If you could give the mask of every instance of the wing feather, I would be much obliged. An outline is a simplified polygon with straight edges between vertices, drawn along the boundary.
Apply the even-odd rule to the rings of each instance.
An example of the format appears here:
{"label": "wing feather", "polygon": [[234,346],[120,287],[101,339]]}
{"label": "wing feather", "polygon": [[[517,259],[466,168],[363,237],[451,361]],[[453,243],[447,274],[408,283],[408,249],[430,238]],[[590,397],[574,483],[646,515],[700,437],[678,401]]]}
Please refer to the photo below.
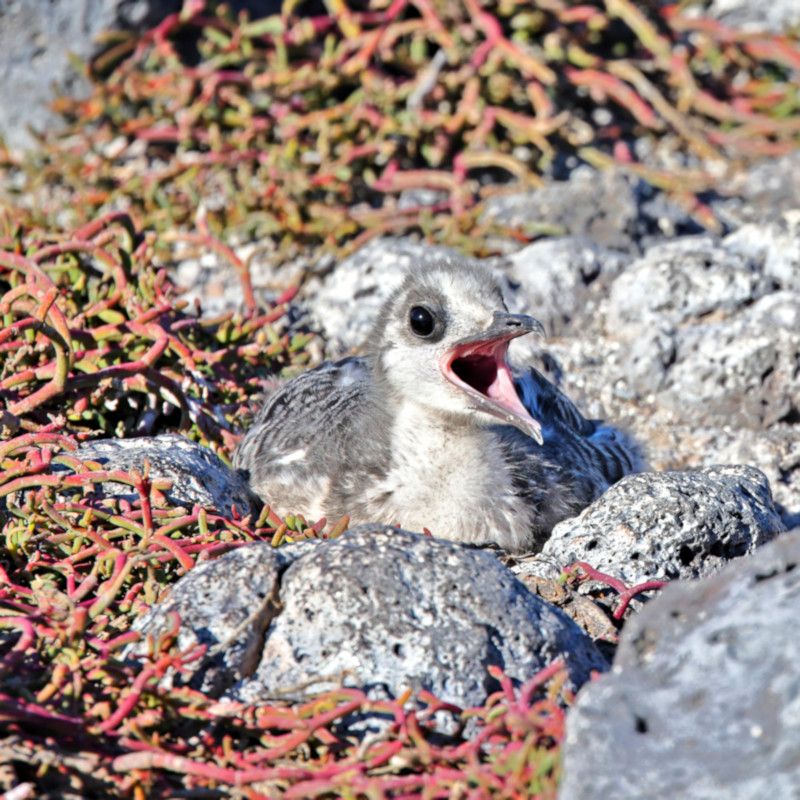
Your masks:
{"label": "wing feather", "polygon": [[282,507],[294,510],[323,508],[333,488],[340,492],[341,486],[332,487],[338,475],[346,473],[348,464],[369,462],[369,455],[361,452],[359,432],[364,421],[371,383],[370,366],[364,358],[348,358],[335,362],[328,362],[289,381],[269,395],[251,427],[240,443],[233,458],[234,467],[247,473],[253,489],[262,497],[280,499]]}

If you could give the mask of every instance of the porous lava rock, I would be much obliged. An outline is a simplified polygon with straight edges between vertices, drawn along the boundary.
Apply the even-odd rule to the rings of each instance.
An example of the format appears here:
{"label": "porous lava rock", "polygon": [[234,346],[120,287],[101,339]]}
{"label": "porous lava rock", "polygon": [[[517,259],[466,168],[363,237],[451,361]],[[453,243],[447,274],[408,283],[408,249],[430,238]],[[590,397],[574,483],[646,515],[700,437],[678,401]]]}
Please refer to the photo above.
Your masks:
{"label": "porous lava rock", "polygon": [[672,240],[652,246],[638,259],[627,267],[611,286],[607,316],[609,329],[622,341],[631,341],[638,338],[652,325],[673,329],[686,322],[706,317],[712,313],[730,313],[747,305],[773,290],[772,281],[741,248],[734,250],[721,246],[714,237],[705,235]]}
{"label": "porous lava rock", "polygon": [[416,692],[424,688],[443,700],[465,706],[480,704],[498,687],[486,668],[498,665],[514,682],[523,682],[557,658],[563,659],[570,673],[570,685],[576,688],[607,664],[590,639],[566,616],[533,595],[490,553],[375,524],[355,529],[333,541],[307,541],[276,548],[264,543],[248,544],[214,561],[199,564],[174,585],[166,599],[134,625],[141,632],[158,636],[172,625],[172,611],[180,614],[181,624],[177,645],[183,650],[199,642],[212,648],[190,677],[172,676],[213,694],[246,701],[262,700],[277,696],[298,698],[341,685],[363,687],[374,697],[398,696],[407,686]]}
{"label": "porous lava rock", "polygon": [[800,295],[794,287],[792,249],[778,255],[778,244],[786,238],[786,232],[774,224],[771,239],[762,231],[758,237],[739,236],[720,243],[709,237],[688,238],[652,247],[612,283],[606,313],[607,328],[625,347],[624,365],[628,380],[642,397],[654,392],[659,403],[695,427],[731,425],[742,428],[767,427],[776,422],[800,418]]}
{"label": "porous lava rock", "polygon": [[675,340],[675,364],[667,371],[659,397],[664,406],[683,417],[693,416],[697,421],[746,428],[767,428],[777,422],[800,419],[800,292],[779,291],[760,298],[740,313],[728,319],[697,324],[679,332]]}
{"label": "porous lava rock", "polygon": [[[190,510],[196,503],[231,517],[236,509],[239,517],[259,515],[263,502],[252,492],[243,476],[229,467],[209,449],[176,434],[164,434],[159,436],[128,439],[107,439],[91,441],[81,445],[75,454],[80,460],[96,462],[105,470],[136,471],[151,478],[165,478],[172,481],[172,487],[164,491],[165,498],[173,504],[186,506]],[[141,498],[131,485],[115,481],[105,481],[94,485],[95,496],[122,497],[133,503]]]}
{"label": "porous lava rock", "polygon": [[636,241],[649,230],[648,221],[641,212],[638,179],[622,170],[611,169],[599,171],[581,164],[570,172],[566,180],[553,181],[536,190],[496,196],[487,200],[485,219],[510,228],[517,228],[531,232],[543,230],[569,236],[584,236],[604,247],[622,251],[637,251]]}
{"label": "porous lava rock", "polygon": [[732,559],[751,553],[783,531],[784,526],[774,506],[768,481],[762,472],[750,466],[715,466],[687,472],[645,473],[627,476],[609,489],[578,516],[558,523],[540,555],[515,567],[518,573],[556,579],[561,570],[580,560],[631,585],[647,581],[703,577],[714,573]]}
{"label": "porous lava rock", "polygon": [[758,800],[763,797],[796,798],[800,784],[800,627],[796,606],[800,587],[800,532],[798,528],[706,580],[674,583],[625,626],[612,671],[583,688],[568,716],[560,800],[623,800],[655,796],[699,800]]}

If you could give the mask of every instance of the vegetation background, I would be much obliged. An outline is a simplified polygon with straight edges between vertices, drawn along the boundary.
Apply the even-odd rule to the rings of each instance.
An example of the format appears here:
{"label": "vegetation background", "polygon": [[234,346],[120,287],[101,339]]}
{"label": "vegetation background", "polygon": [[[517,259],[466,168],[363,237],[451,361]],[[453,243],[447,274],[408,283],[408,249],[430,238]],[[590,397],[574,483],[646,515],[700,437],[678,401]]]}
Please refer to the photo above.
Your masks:
{"label": "vegetation background", "polygon": [[[298,285],[285,286],[268,308],[260,306],[237,246],[252,241],[268,248],[276,268],[307,252],[312,262],[345,257],[374,236],[410,233],[486,257],[498,236],[526,242],[553,230],[499,228],[482,215],[484,201],[497,193],[542,185],[574,163],[620,166],[662,191],[708,229],[720,228],[705,200],[722,180],[757,160],[789,153],[800,141],[800,41],[796,35],[746,32],[702,16],[702,7],[610,0],[486,0],[332,0],[305,4],[286,1],[281,14],[253,21],[214,4],[187,0],[183,9],[143,35],[109,33],[105,53],[85,67],[94,84],[91,97],[55,102],[67,124],[21,157],[0,146],[0,518],[4,547],[0,560],[0,786],[6,798],[47,797],[554,797],[558,781],[565,706],[557,667],[516,688],[498,674],[500,690],[480,709],[463,710],[486,723],[478,740],[443,739],[434,726],[439,700],[424,696],[413,712],[403,702],[372,703],[357,689],[341,689],[297,706],[277,701],[249,706],[215,700],[193,690],[157,687],[168,669],[188,669],[201,652],[178,652],[171,635],[151,643],[149,657],[137,665],[120,660],[133,621],[194,563],[253,540],[282,541],[339,534],[348,520],[309,524],[300,516],[280,520],[267,509],[258,520],[172,506],[148,474],[109,472],[75,457],[76,445],[87,438],[179,432],[228,458],[264,377],[293,374],[309,363],[311,335],[293,326],[288,312]],[[210,250],[237,267],[244,310],[212,318],[182,301],[168,270],[188,252]],[[362,744],[349,725],[358,713],[380,714],[393,721],[383,740]],[[91,488],[110,479],[134,486],[138,502],[95,498]]]}

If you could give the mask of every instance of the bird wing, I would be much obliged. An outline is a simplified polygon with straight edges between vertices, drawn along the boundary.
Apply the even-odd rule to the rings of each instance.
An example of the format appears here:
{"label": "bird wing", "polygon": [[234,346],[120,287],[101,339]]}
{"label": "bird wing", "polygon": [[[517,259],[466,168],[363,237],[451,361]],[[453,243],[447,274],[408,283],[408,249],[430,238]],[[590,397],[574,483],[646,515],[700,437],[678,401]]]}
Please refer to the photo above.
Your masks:
{"label": "bird wing", "polygon": [[541,446],[512,427],[504,425],[499,432],[507,461],[511,466],[515,489],[537,508],[537,526],[544,536],[553,522],[576,513],[597,498],[612,484],[627,474],[643,469],[644,464],[641,452],[634,440],[622,431],[599,421],[585,418],[570,399],[534,368],[515,374],[515,385],[522,401],[533,417],[541,423],[544,442]]}
{"label": "bird wing", "polygon": [[598,426],[597,421],[586,419],[578,410],[574,403],[553,384],[534,368],[530,368],[525,372],[515,374],[515,386],[523,403],[534,418],[538,420],[543,427],[564,427],[584,437],[589,437],[594,434]]}
{"label": "bird wing", "polygon": [[354,459],[349,449],[358,446],[358,426],[364,410],[371,379],[370,367],[365,359],[351,357],[335,362],[328,362],[317,368],[303,373],[282,385],[269,396],[234,454],[233,466],[247,472],[252,489],[262,497],[280,499],[285,508],[294,510],[322,508],[331,490],[332,478]]}
{"label": "bird wing", "polygon": [[[542,424],[546,449],[563,448],[571,445],[579,450],[578,455],[592,462],[602,473],[608,484],[614,483],[626,474],[644,469],[644,461],[640,447],[628,434],[600,420],[591,420],[584,417],[571,400],[534,368],[529,368],[527,372],[518,376],[515,384],[523,402],[534,417]],[[547,447],[548,437],[552,443]]]}

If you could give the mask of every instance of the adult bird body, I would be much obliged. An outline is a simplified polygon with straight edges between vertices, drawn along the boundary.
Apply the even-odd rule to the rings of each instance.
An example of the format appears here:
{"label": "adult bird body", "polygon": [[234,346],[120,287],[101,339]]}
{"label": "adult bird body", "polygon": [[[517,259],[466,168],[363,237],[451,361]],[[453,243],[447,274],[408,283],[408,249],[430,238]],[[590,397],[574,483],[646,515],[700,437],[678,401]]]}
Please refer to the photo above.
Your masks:
{"label": "adult bird body", "polygon": [[540,549],[555,523],[580,511],[616,480],[640,466],[639,451],[629,438],[615,429],[584,418],[564,395],[533,369],[513,374],[506,358],[510,339],[542,328],[534,318],[507,313],[498,282],[488,270],[458,261],[413,269],[386,302],[370,335],[367,356],[325,364],[288,382],[269,397],[234,455],[234,466],[247,472],[252,489],[279,513],[302,512],[309,518],[351,516],[351,523],[382,522],[463,542],[493,541],[514,553]]}

